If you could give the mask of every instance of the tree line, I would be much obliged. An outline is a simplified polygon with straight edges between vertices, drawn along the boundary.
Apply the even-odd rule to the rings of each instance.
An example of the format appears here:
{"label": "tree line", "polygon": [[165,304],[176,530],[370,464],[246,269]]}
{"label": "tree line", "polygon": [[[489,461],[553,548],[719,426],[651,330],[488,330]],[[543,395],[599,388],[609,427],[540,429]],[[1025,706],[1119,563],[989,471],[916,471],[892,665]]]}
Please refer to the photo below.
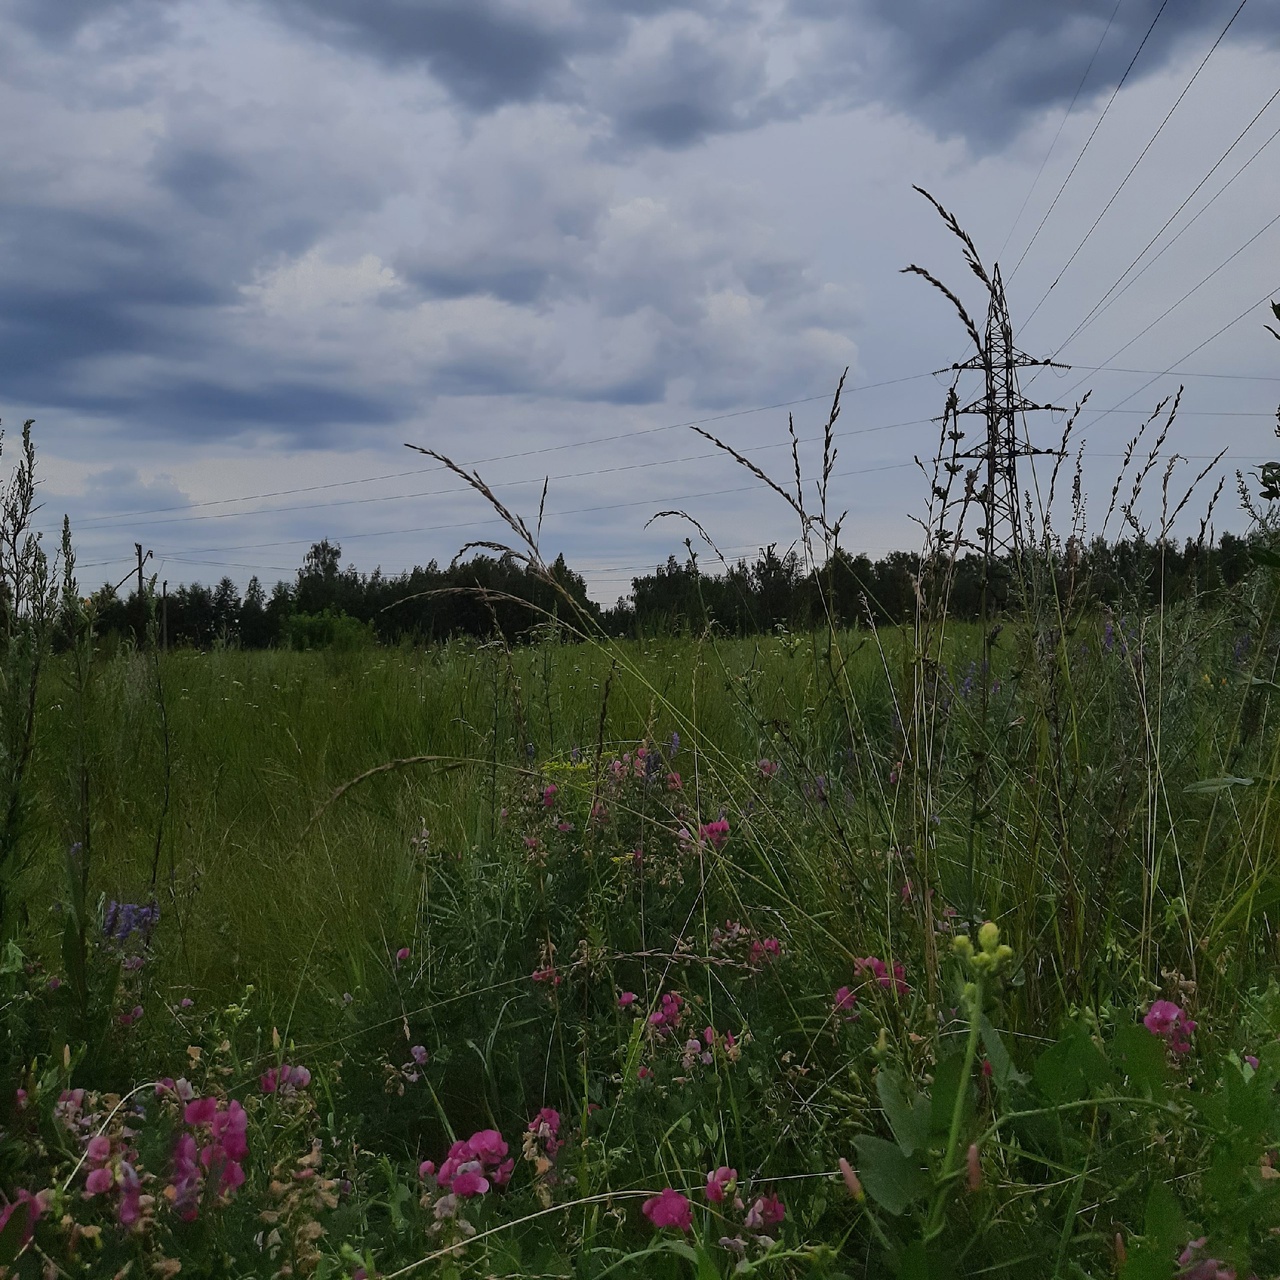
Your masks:
{"label": "tree line", "polygon": [[[242,594],[229,576],[212,586],[188,583],[158,599],[153,589],[123,597],[106,585],[91,597],[98,635],[142,642],[150,633],[171,647],[319,648],[403,643],[428,644],[458,636],[528,641],[567,620],[619,637],[701,632],[710,625],[737,637],[777,630],[909,622],[917,606],[920,559],[913,553],[895,551],[877,560],[840,551],[815,571],[795,552],[765,546],[755,558],[709,569],[693,551],[632,579],[631,592],[608,608],[589,600],[586,581],[558,555],[545,577],[514,556],[482,555],[444,568],[435,562],[393,576],[341,566],[341,546],[326,539],[311,546],[293,581],[277,581],[269,593],[255,575]],[[1252,567],[1249,541],[1224,533],[1215,545],[1096,540],[1055,564],[1053,572],[1071,576],[1084,598],[1098,606],[1141,608],[1219,595],[1239,582]],[[957,619],[975,619],[982,613],[983,569],[979,555],[958,559],[951,578],[949,612]],[[988,586],[1000,607],[1016,606],[1017,587],[1011,565],[995,565]]]}

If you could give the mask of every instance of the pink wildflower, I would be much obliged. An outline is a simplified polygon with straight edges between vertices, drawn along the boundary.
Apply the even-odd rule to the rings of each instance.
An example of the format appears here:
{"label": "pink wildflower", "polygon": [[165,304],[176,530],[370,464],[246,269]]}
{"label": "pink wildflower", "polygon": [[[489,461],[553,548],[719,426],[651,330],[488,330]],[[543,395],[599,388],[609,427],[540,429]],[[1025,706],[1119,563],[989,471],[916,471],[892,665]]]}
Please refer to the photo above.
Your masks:
{"label": "pink wildflower", "polygon": [[618,996],[617,1003],[619,1008],[624,1009],[628,1008],[636,1002],[638,996],[633,992],[627,991],[622,993]]}
{"label": "pink wildflower", "polygon": [[1143,1020],[1144,1024],[1151,1033],[1167,1041],[1171,1051],[1178,1054],[1188,1053],[1191,1048],[1189,1036],[1197,1028],[1197,1023],[1187,1017],[1177,1005],[1170,1001],[1160,1000],[1153,1003]]}
{"label": "pink wildflower", "polygon": [[179,1007],[184,1010],[192,1008],[194,1005],[194,1001],[189,997],[183,997],[179,1003]]}
{"label": "pink wildflower", "polygon": [[109,1191],[114,1184],[114,1171],[109,1167],[103,1166],[92,1170],[86,1178],[85,1195],[91,1197]]}
{"label": "pink wildflower", "polygon": [[21,1233],[17,1242],[17,1250],[25,1249],[33,1239],[35,1224],[47,1209],[47,1202],[50,1192],[41,1192],[34,1195],[25,1189],[21,1188],[17,1191],[15,1200],[0,1205],[0,1238],[13,1216],[19,1209],[25,1207],[26,1211],[25,1221],[18,1219],[22,1224]]}
{"label": "pink wildflower", "polygon": [[717,851],[723,849],[729,837],[730,829],[727,819],[722,818],[715,821],[704,824],[700,827],[699,836],[708,843]]}
{"label": "pink wildflower", "polygon": [[531,975],[531,980],[536,983],[546,983],[553,987],[558,987],[563,980],[553,965],[549,965],[534,971]]}
{"label": "pink wildflower", "polygon": [[855,972],[859,974],[870,972],[876,982],[885,990],[894,989],[899,996],[904,996],[911,990],[905,980],[905,968],[900,962],[894,962],[891,978],[888,967],[881,958],[873,956],[854,960]]}
{"label": "pink wildflower", "polygon": [[722,1166],[707,1175],[705,1194],[708,1201],[717,1204],[723,1203],[727,1194],[732,1194],[736,1187],[737,1179],[737,1170],[726,1166]]}
{"label": "pink wildflower", "polygon": [[679,1026],[683,1015],[682,1012],[684,1001],[683,997],[677,992],[669,992],[662,995],[659,1008],[649,1015],[648,1024],[660,1030],[671,1030]]}
{"label": "pink wildflower", "polygon": [[399,948],[395,957],[397,965],[407,961],[411,955],[411,950],[408,946]]}
{"label": "pink wildflower", "polygon": [[554,1158],[561,1145],[558,1136],[561,1125],[561,1115],[553,1108],[543,1107],[528,1124],[527,1128],[529,1132],[534,1134],[549,1158]]}
{"label": "pink wildflower", "polygon": [[844,1013],[856,1016],[857,995],[847,986],[842,986],[835,992],[834,1005],[834,1011],[838,1014]]}
{"label": "pink wildflower", "polygon": [[656,1229],[675,1228],[683,1232],[691,1231],[692,1224],[691,1203],[687,1197],[671,1188],[665,1188],[661,1193],[646,1200],[642,1206],[642,1211]]}
{"label": "pink wildflower", "polygon": [[1249,1065],[1253,1071],[1257,1071],[1259,1067],[1259,1060],[1256,1056],[1249,1054],[1243,1054],[1243,1061]]}
{"label": "pink wildflower", "polygon": [[461,1198],[468,1198],[483,1194],[489,1190],[491,1183],[484,1177],[482,1165],[477,1161],[471,1161],[460,1166],[451,1180],[451,1193]]}
{"label": "pink wildflower", "polygon": [[779,767],[777,762],[765,758],[758,761],[758,767],[761,777],[767,780],[772,778],[777,774]]}
{"label": "pink wildflower", "polygon": [[744,1221],[744,1226],[751,1231],[778,1225],[783,1221],[785,1214],[785,1206],[776,1194],[770,1194],[757,1198],[750,1208]]}
{"label": "pink wildflower", "polygon": [[410,1050],[411,1056],[414,1062],[419,1065],[425,1065],[428,1060],[428,1052],[423,1045],[413,1045]]}
{"label": "pink wildflower", "polygon": [[270,1068],[260,1078],[260,1088],[265,1093],[291,1093],[298,1089],[306,1088],[311,1080],[311,1073],[303,1066],[293,1066],[286,1063]]}
{"label": "pink wildflower", "polygon": [[1187,1245],[1178,1258],[1179,1269],[1176,1273],[1176,1280],[1236,1280],[1236,1271],[1224,1262],[1212,1257],[1205,1258],[1198,1256],[1207,1244],[1207,1237],[1200,1237]]}
{"label": "pink wildflower", "polygon": [[550,783],[543,789],[542,796],[542,801],[544,808],[550,808],[554,806],[556,796],[558,792],[558,788],[554,783]]}
{"label": "pink wildflower", "polygon": [[419,1167],[419,1176],[424,1180],[435,1175],[436,1171],[436,1167],[434,1162],[430,1160],[424,1160]]}
{"label": "pink wildflower", "polygon": [[668,791],[678,791],[682,790],[682,780],[681,776],[678,772],[672,771],[666,775],[665,783]]}

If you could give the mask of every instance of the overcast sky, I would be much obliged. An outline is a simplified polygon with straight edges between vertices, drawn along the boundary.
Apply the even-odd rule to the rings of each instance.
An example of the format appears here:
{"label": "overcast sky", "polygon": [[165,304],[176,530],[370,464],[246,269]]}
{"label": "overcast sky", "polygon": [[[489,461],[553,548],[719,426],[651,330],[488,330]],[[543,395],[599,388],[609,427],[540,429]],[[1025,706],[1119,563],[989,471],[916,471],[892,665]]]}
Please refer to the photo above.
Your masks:
{"label": "overcast sky", "polygon": [[[86,589],[124,576],[140,540],[168,582],[291,578],[311,541],[340,541],[345,562],[395,573],[499,532],[480,502],[403,442],[436,448],[479,469],[511,506],[532,515],[549,475],[543,551],[563,551],[607,603],[683,542],[684,526],[646,520],[663,507],[688,508],[731,557],[796,536],[786,508],[681,424],[697,419],[785,478],[787,412],[804,440],[816,436],[841,370],[850,368],[835,486],[851,550],[912,548],[925,489],[911,458],[933,454],[947,380],[929,373],[967,355],[965,333],[944,298],[900,268],[917,261],[951,284],[980,317],[986,306],[952,239],[912,184],[924,185],[962,220],[987,262],[1001,262],[1021,349],[1075,365],[1023,385],[1029,396],[1067,405],[1094,389],[1080,428],[1095,533],[1126,441],[1160,397],[1187,386],[1170,447],[1196,460],[1228,446],[1227,474],[1280,452],[1272,433],[1280,386],[1280,345],[1264,331],[1280,268],[1280,96],[1280,0],[700,0],[0,0],[0,412],[11,442],[23,419],[35,418],[47,528],[71,514]],[[1038,443],[1054,443],[1062,423],[1047,412],[1030,421]],[[1243,527],[1230,481],[1216,525]]]}

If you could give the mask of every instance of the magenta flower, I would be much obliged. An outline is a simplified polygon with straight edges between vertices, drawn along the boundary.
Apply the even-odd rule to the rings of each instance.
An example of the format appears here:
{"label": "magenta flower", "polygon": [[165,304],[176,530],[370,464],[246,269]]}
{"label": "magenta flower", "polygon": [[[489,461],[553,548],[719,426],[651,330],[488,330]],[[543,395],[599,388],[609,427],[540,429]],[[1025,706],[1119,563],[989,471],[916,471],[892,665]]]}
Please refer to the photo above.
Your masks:
{"label": "magenta flower", "polygon": [[767,780],[772,778],[777,774],[779,767],[777,762],[765,758],[758,761],[758,768],[762,778]]}
{"label": "magenta flower", "polygon": [[705,1194],[708,1202],[718,1204],[723,1203],[727,1194],[731,1195],[736,1188],[737,1178],[737,1170],[726,1166],[722,1166],[707,1175]]}
{"label": "magenta flower", "polygon": [[450,1188],[452,1193],[460,1198],[468,1198],[483,1194],[489,1190],[490,1184],[483,1174],[483,1167],[479,1161],[471,1161],[460,1166],[452,1176]]}
{"label": "magenta flower", "polygon": [[433,1161],[429,1160],[424,1160],[419,1167],[419,1176],[423,1179],[434,1176],[436,1172],[436,1167]]}
{"label": "magenta flower", "polygon": [[420,1045],[413,1045],[410,1050],[411,1056],[414,1062],[418,1065],[425,1065],[428,1059],[428,1053],[424,1046]]}
{"label": "magenta flower", "polygon": [[542,794],[542,803],[545,808],[551,808],[554,804],[558,789],[555,784],[551,783],[544,788]]}
{"label": "magenta flower", "polygon": [[649,1015],[648,1024],[660,1030],[671,1030],[679,1026],[682,1018],[683,998],[679,993],[673,992],[663,993],[661,998],[659,1008]]}
{"label": "magenta flower", "polygon": [[560,986],[562,979],[554,966],[549,965],[535,971],[531,975],[531,980],[536,983],[546,983],[554,987]]}
{"label": "magenta flower", "polygon": [[96,1164],[103,1164],[109,1159],[111,1151],[111,1141],[104,1135],[99,1134],[91,1138],[87,1144],[86,1153],[89,1160]]}
{"label": "magenta flower", "polygon": [[411,954],[411,950],[408,946],[399,948],[395,957],[397,964],[403,963],[409,959]]}
{"label": "magenta flower", "polygon": [[1236,1280],[1236,1271],[1225,1263],[1215,1258],[1199,1256],[1207,1243],[1207,1237],[1200,1237],[1187,1245],[1178,1258],[1179,1269],[1176,1273],[1176,1280]]}
{"label": "magenta flower", "polygon": [[184,1122],[191,1126],[211,1124],[217,1112],[217,1097],[209,1096],[193,1100],[184,1108]]}
{"label": "magenta flower", "polygon": [[835,992],[834,1005],[834,1011],[838,1014],[842,1013],[856,1015],[857,994],[847,986],[842,986]]}
{"label": "magenta flower", "polygon": [[493,1129],[486,1129],[473,1134],[467,1144],[476,1157],[487,1164],[496,1164],[508,1155],[508,1146],[499,1132]]}
{"label": "magenta flower", "polygon": [[642,1211],[656,1229],[675,1228],[687,1233],[692,1227],[691,1203],[686,1196],[670,1188],[666,1188],[658,1195],[649,1198],[642,1204]]}
{"label": "magenta flower", "polygon": [[103,1166],[92,1170],[86,1178],[85,1195],[91,1197],[109,1191],[114,1184],[114,1174],[111,1168]]}
{"label": "magenta flower", "polygon": [[888,967],[882,959],[873,956],[859,958],[854,961],[855,972],[860,975],[869,972],[880,986],[886,990],[894,989],[899,996],[905,996],[911,990],[905,980],[905,968],[900,962],[894,962],[891,978]]}
{"label": "magenta flower", "polygon": [[672,771],[665,776],[666,787],[668,791],[678,791],[682,790],[682,780],[681,776],[678,772]]}
{"label": "magenta flower", "polygon": [[265,1093],[276,1093],[287,1094],[307,1087],[311,1080],[311,1073],[303,1066],[293,1066],[286,1063],[270,1068],[260,1078],[260,1088]]}
{"label": "magenta flower", "polygon": [[728,821],[722,818],[702,825],[699,830],[700,838],[706,841],[717,851],[723,849],[729,837],[730,829]]}
{"label": "magenta flower", "polygon": [[1243,1054],[1243,1061],[1249,1065],[1253,1071],[1257,1071],[1259,1068],[1259,1060],[1256,1056],[1249,1054]]}
{"label": "magenta flower", "polygon": [[785,1206],[776,1194],[772,1193],[755,1199],[744,1221],[744,1226],[751,1231],[778,1225],[783,1221],[785,1214]]}
{"label": "magenta flower", "polygon": [[558,1137],[561,1126],[561,1116],[555,1108],[543,1107],[527,1125],[527,1130],[535,1135],[548,1157],[554,1158],[561,1144]]}
{"label": "magenta flower", "polygon": [[1144,1024],[1151,1033],[1163,1038],[1169,1035],[1182,1016],[1181,1008],[1172,1002],[1164,1000],[1157,1000],[1152,1005],[1143,1020]]}
{"label": "magenta flower", "polygon": [[633,992],[628,991],[620,994],[617,1000],[618,1007],[622,1009],[628,1008],[636,1002],[638,996]]}
{"label": "magenta flower", "polygon": [[1171,1051],[1178,1054],[1188,1053],[1192,1049],[1189,1037],[1199,1024],[1185,1016],[1184,1012],[1174,1002],[1159,1000],[1153,1003],[1143,1020],[1144,1024],[1151,1033],[1166,1040]]}

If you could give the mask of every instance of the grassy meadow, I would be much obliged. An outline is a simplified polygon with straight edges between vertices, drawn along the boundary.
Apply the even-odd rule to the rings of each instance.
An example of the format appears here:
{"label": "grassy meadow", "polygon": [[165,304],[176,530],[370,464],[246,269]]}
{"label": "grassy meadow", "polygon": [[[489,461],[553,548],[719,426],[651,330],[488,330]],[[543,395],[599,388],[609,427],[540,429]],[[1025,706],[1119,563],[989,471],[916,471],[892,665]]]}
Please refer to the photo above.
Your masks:
{"label": "grassy meadow", "polygon": [[2,999],[7,1096],[0,1106],[0,1275],[465,1276],[1221,1276],[1279,1271],[1280,991],[1275,985],[1275,587],[1264,569],[1227,605],[1109,614],[1040,595],[984,648],[982,629],[937,615],[912,628],[729,640],[710,634],[662,640],[295,652],[62,652],[43,669],[12,877]]}

